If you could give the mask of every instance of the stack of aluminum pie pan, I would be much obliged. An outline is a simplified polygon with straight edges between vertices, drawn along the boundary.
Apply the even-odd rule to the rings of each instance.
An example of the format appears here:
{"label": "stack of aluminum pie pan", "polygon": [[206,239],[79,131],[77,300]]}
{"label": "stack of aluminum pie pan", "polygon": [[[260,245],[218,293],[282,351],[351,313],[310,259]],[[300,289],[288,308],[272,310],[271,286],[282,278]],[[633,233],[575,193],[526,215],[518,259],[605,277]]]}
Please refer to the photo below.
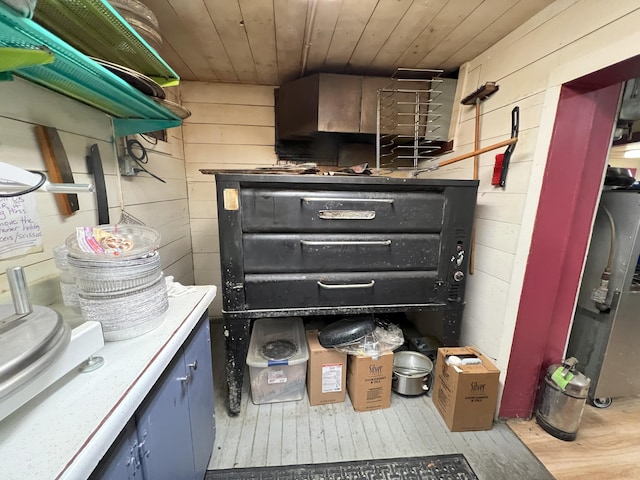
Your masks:
{"label": "stack of aluminum pie pan", "polygon": [[117,235],[130,238],[135,246],[132,250],[117,255],[88,253],[80,250],[75,234],[67,239],[69,272],[74,276],[78,289],[80,308],[84,319],[101,322],[105,341],[118,341],[138,336],[148,332],[155,328],[164,320],[168,306],[167,290],[158,252],[159,236],[155,231],[146,227],[134,225],[119,225],[113,227],[100,225],[100,229],[111,231],[117,230]]}

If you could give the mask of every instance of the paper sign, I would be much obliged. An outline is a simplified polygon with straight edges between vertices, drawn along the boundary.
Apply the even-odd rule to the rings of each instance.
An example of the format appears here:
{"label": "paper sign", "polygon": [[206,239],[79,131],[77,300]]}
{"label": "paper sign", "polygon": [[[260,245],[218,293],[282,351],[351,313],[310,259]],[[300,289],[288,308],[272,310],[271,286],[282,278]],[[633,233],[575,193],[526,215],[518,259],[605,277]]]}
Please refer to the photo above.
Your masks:
{"label": "paper sign", "polygon": [[322,364],[322,384],[321,391],[324,395],[324,393],[336,392],[340,392],[342,388],[342,372],[343,364]]}
{"label": "paper sign", "polygon": [[42,234],[37,215],[36,206],[36,201],[34,195],[22,195],[16,197],[0,198],[0,259],[5,259],[30,253],[42,251]]}
{"label": "paper sign", "polygon": [[238,189],[224,189],[223,192],[224,209],[231,211],[239,210],[239,194]]}

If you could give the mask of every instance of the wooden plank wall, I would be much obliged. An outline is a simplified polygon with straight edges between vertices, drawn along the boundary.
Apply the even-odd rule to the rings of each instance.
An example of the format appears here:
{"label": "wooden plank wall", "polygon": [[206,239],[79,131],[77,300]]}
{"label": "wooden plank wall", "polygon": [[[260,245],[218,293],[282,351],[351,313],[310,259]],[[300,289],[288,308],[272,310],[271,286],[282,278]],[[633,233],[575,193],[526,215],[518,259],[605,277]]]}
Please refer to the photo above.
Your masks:
{"label": "wooden plank wall", "polygon": [[[214,176],[201,174],[199,169],[246,169],[275,164],[277,160],[274,149],[275,134],[274,103],[274,87],[217,83],[183,82],[181,89],[181,101],[192,113],[183,126],[185,157],[192,231],[195,284],[210,284],[221,286],[216,196]],[[210,316],[220,317],[222,296],[220,292],[210,308]]]}
{"label": "wooden plank wall", "polygon": [[[125,211],[142,220],[145,224],[158,230],[161,235],[161,259],[165,276],[172,275],[175,280],[185,285],[191,285],[195,283],[192,253],[192,245],[188,196],[183,143],[183,127],[167,129],[167,142],[159,142],[154,145],[148,141],[146,136],[127,137],[137,139],[147,151],[149,162],[144,167],[165,181],[165,184],[144,173],[140,173],[134,177],[121,177],[122,194]],[[168,99],[179,103],[179,88],[166,89]]]}
{"label": "wooden plank wall", "polygon": [[[557,100],[557,89],[560,84],[614,62],[640,53],[636,33],[640,15],[640,2],[608,2],[592,0],[558,0],[498,43],[461,68],[456,97],[462,98],[486,82],[496,81],[501,89],[482,104],[480,147],[509,138],[511,109],[518,104],[520,108],[520,138],[512,158],[505,188],[493,187],[491,182],[495,158],[503,149],[481,155],[479,174],[480,183],[476,216],[475,247],[475,274],[469,277],[462,342],[476,345],[497,363],[504,373],[507,367],[525,268]],[[459,107],[455,142],[456,150],[452,156],[473,150],[474,130],[474,107]],[[428,177],[472,178],[473,158],[421,175]]]}
{"label": "wooden plank wall", "polygon": [[[133,178],[120,179],[115,145],[110,117],[85,105],[20,79],[0,84],[0,161],[26,169],[45,171],[44,162],[35,137],[34,126],[38,124],[55,127],[58,131],[73,172],[75,183],[93,183],[93,176],[88,173],[85,158],[92,144],[98,144],[106,180],[111,223],[119,221],[123,209],[159,231],[162,237],[160,251],[164,274],[174,276],[177,281],[186,284],[193,284],[193,272],[186,181],[180,128],[168,130],[169,141],[149,148],[147,168],[165,180],[163,184],[143,174]],[[80,210],[69,217],[61,217],[52,194],[39,191],[31,194],[36,196],[39,222],[43,233],[43,251],[0,261],[0,303],[11,303],[5,270],[18,265],[24,267],[33,303],[46,305],[59,301],[58,270],[52,258],[52,249],[74,233],[76,226],[95,226],[98,221],[95,194],[78,194]],[[177,100],[177,91],[169,95]]]}

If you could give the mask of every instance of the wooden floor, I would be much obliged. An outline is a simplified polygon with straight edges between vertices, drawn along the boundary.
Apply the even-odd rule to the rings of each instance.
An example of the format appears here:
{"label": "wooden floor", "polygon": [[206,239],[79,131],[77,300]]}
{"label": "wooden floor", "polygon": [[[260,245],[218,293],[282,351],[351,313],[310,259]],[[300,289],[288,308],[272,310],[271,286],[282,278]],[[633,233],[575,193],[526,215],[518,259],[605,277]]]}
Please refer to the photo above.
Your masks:
{"label": "wooden floor", "polygon": [[599,409],[589,405],[585,407],[576,440],[572,442],[567,442],[554,438],[539,427],[535,421],[511,420],[507,424],[542,462],[557,480],[578,480],[631,479],[640,478],[640,396],[621,399],[614,399],[613,404],[605,409]]}
{"label": "wooden floor", "polygon": [[495,480],[529,479],[542,480],[554,478],[504,422],[496,422],[492,430],[480,432],[450,433],[428,396],[408,397],[393,394],[391,407],[383,410],[359,413],[354,411],[348,397],[346,402],[338,404],[310,407],[306,396],[300,401],[255,405],[251,401],[247,371],[240,416],[229,417],[225,403],[224,350],[220,325],[214,322],[212,326],[214,354],[214,379],[216,386],[216,439],[209,469],[219,469],[277,465],[289,465],[386,458],[406,457],[453,453],[463,453],[480,479]]}

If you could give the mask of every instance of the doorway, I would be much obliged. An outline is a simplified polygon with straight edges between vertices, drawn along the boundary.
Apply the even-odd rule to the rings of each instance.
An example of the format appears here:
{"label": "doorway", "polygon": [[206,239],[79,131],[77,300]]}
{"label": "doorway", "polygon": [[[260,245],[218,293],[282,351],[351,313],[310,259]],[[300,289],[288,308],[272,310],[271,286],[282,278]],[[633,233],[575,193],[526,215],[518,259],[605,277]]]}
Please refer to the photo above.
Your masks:
{"label": "doorway", "polygon": [[527,418],[532,415],[538,386],[547,366],[560,361],[564,355],[585,256],[590,237],[594,211],[598,202],[623,82],[640,75],[640,56],[636,56],[566,83],[562,85],[544,175],[515,327],[507,375],[505,381],[499,416],[505,418]]}

